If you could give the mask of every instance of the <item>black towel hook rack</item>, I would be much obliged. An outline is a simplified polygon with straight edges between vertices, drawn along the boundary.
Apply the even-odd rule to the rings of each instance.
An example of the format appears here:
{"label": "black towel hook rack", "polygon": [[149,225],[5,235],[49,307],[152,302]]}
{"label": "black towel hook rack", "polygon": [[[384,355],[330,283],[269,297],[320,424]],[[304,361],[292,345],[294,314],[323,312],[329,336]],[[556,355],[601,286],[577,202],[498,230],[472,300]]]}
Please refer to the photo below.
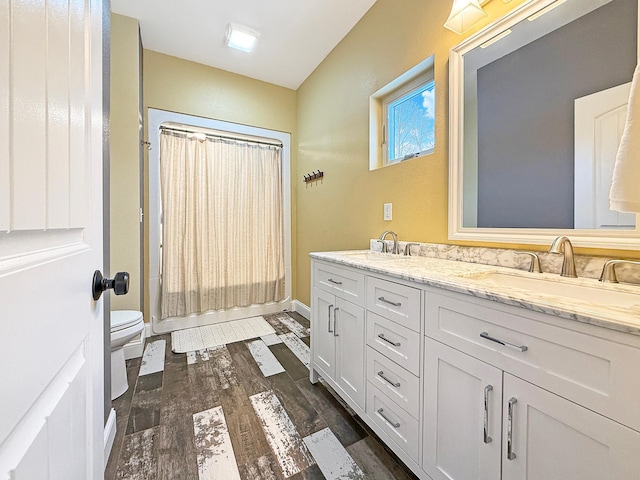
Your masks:
{"label": "black towel hook rack", "polygon": [[309,182],[321,179],[324,176],[324,172],[317,170],[317,171],[303,176],[303,180],[305,183],[309,183]]}

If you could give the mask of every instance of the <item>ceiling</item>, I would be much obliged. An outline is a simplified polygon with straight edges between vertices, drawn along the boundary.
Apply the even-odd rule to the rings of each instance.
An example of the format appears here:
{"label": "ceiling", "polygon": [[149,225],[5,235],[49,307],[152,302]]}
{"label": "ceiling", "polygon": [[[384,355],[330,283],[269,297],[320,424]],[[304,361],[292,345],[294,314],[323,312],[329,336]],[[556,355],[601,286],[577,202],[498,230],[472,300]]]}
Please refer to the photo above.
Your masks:
{"label": "ceiling", "polygon": [[[111,0],[111,6],[114,13],[139,19],[143,48],[159,52],[293,89],[297,89],[330,52],[365,14],[376,0],[189,0],[178,2],[171,0]],[[261,33],[253,52],[249,54],[229,48],[224,43],[225,30],[228,22],[239,23]]]}

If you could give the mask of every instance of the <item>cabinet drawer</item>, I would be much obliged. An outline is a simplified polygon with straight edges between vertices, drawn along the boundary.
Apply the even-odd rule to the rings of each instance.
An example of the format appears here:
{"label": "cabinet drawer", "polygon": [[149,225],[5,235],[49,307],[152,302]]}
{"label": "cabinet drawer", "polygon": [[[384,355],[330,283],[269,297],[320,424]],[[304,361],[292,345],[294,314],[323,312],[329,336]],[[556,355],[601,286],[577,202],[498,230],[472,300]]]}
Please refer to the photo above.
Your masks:
{"label": "cabinet drawer", "polygon": [[419,356],[420,348],[420,336],[418,332],[413,331],[367,310],[367,344],[413,374],[419,377],[419,370],[420,360]]}
{"label": "cabinet drawer", "polygon": [[399,407],[372,384],[370,382],[367,386],[367,393],[366,412],[370,419],[388,435],[398,447],[408,454],[410,458],[419,464],[419,423],[405,411]]}
{"label": "cabinet drawer", "polygon": [[[448,293],[444,295],[429,290],[426,295],[426,311],[425,334],[466,353],[635,429],[640,431],[640,410],[636,407],[640,394],[640,377],[637,373],[637,367],[640,363],[640,349],[597,336],[607,334],[605,330],[592,326],[593,334],[584,333],[590,330],[577,331],[581,324],[576,324],[576,330],[553,325],[554,317],[467,296]],[[490,338],[504,343],[497,343]]]}
{"label": "cabinet drawer", "polygon": [[417,332],[420,332],[420,290],[414,288],[380,279],[369,277],[367,280],[367,309],[378,314],[394,321]]}
{"label": "cabinet drawer", "polygon": [[314,286],[329,292],[360,306],[364,306],[365,290],[365,286],[364,275],[350,270],[335,266],[316,262],[314,268]]}
{"label": "cabinet drawer", "polygon": [[419,378],[393,362],[369,346],[367,349],[367,379],[370,383],[375,385],[397,404],[416,419],[419,419]]}

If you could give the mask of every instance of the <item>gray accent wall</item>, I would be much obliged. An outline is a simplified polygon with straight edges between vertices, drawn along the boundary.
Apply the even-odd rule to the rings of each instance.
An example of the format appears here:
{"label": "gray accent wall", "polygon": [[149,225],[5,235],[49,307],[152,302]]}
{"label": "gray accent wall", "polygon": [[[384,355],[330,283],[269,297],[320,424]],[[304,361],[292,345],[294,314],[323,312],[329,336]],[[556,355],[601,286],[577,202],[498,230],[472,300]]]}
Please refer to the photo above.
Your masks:
{"label": "gray accent wall", "polygon": [[637,22],[637,0],[613,0],[612,2],[517,50],[478,70],[478,197],[477,226],[487,228],[573,228],[574,216],[574,99],[631,81],[636,62]]}

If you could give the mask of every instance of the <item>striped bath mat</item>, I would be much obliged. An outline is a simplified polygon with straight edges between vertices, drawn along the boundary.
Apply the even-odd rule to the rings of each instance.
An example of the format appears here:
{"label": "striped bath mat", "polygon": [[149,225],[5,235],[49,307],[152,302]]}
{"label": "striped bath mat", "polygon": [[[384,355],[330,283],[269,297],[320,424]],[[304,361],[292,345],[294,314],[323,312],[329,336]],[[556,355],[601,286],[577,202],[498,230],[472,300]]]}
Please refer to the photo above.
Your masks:
{"label": "striped bath mat", "polygon": [[275,333],[274,329],[262,316],[254,317],[199,327],[176,331],[171,333],[172,345],[172,351],[175,353],[183,353],[195,351],[259,337]]}

